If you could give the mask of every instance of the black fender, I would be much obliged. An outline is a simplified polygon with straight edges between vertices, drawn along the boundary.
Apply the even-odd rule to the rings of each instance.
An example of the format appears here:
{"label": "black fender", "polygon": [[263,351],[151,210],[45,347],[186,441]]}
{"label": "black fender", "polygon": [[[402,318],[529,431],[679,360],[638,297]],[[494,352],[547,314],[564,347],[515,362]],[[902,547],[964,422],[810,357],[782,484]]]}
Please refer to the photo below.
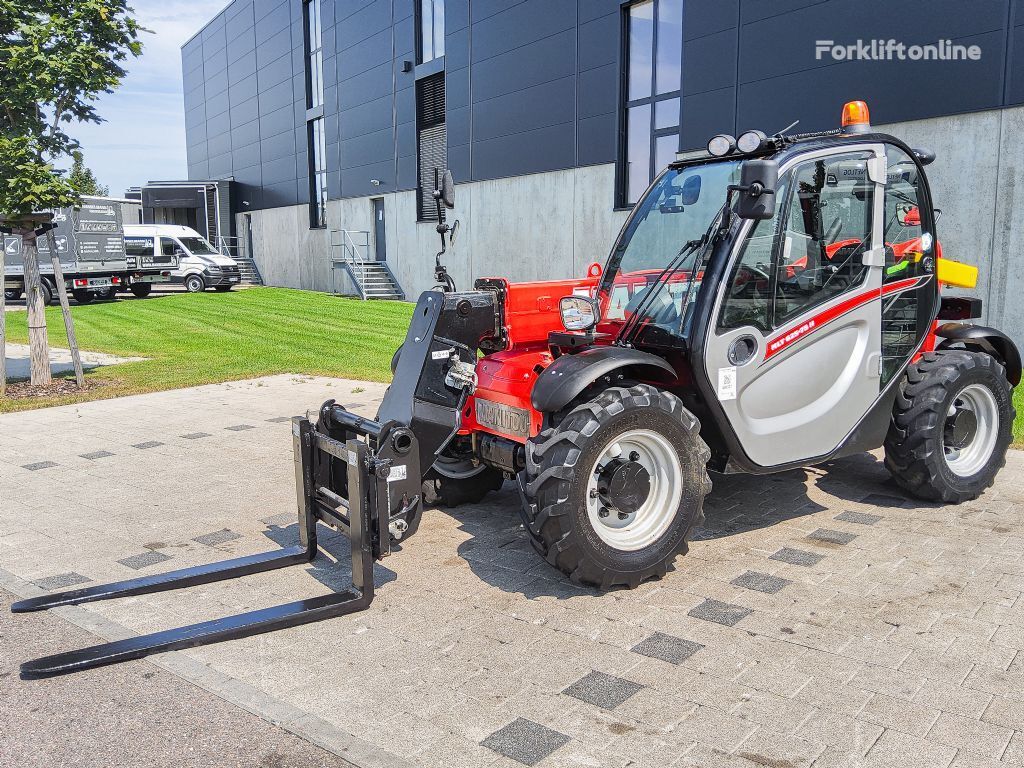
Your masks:
{"label": "black fender", "polygon": [[662,358],[650,353],[630,348],[613,346],[591,347],[576,354],[563,355],[557,359],[540,374],[533,388],[531,400],[534,408],[543,413],[553,413],[563,408],[598,379],[620,369],[627,368],[646,378],[671,381],[676,379],[676,370]]}
{"label": "black fender", "polygon": [[1014,388],[1020,383],[1022,376],[1022,368],[1021,355],[1014,341],[1002,332],[994,328],[972,324],[948,323],[936,328],[936,336],[946,339],[936,349],[946,349],[958,344],[976,348],[997,358],[1004,366],[1008,380]]}

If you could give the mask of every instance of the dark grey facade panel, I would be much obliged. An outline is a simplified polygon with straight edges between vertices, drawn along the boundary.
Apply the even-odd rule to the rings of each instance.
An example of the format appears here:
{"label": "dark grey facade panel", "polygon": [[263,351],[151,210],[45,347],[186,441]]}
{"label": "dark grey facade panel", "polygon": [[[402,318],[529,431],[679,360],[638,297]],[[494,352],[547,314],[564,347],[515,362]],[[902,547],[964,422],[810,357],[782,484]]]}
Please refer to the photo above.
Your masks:
{"label": "dark grey facade panel", "polygon": [[221,154],[230,152],[232,145],[232,133],[222,133],[208,139],[207,146],[207,151],[210,156],[217,156]]}
{"label": "dark grey facade panel", "polygon": [[578,70],[583,71],[618,63],[620,46],[619,41],[622,18],[617,10],[580,24],[577,33],[578,49]]}
{"label": "dark grey facade panel", "polygon": [[[207,129],[208,137],[212,137],[221,134],[230,133],[230,120],[228,112],[225,111],[217,115],[208,115],[207,122]],[[226,104],[226,99],[222,103]]]}
{"label": "dark grey facade panel", "polygon": [[291,29],[287,27],[277,32],[265,41],[257,44],[256,52],[257,56],[257,66],[261,68],[284,57],[288,57],[289,62],[292,51]]}
{"label": "dark grey facade panel", "polygon": [[260,141],[260,130],[258,118],[240,125],[235,125],[234,114],[232,114],[232,130],[230,135],[232,149],[236,150],[241,147],[248,147],[255,144],[257,148]]}
{"label": "dark grey facade panel", "polygon": [[[469,144],[461,144],[459,145],[449,145],[447,149],[448,159],[448,167],[456,181],[471,179],[472,171],[471,149]],[[411,159],[414,167],[414,174],[413,178],[409,184],[408,189],[414,189],[416,185],[415,174],[415,166],[416,162],[415,157]]]}
{"label": "dark grey facade panel", "polygon": [[1015,18],[1018,24],[1010,30],[1009,41],[1009,47],[1006,72],[1005,100],[1007,104],[1019,104],[1024,103],[1024,0],[1017,0],[1017,5],[1015,9]]}
{"label": "dark grey facade panel", "polygon": [[338,80],[343,81],[358,76],[383,64],[387,64],[387,70],[390,80],[392,55],[390,30],[384,30],[373,35],[345,50],[338,53],[337,57],[338,67]]}
{"label": "dark grey facade panel", "polygon": [[[552,79],[569,75],[575,71],[575,29],[570,29],[544,38],[525,48],[520,48],[502,55],[490,56],[472,65],[473,91],[477,99],[491,98],[545,82]],[[476,49],[476,39],[474,35],[474,49]]]}
{"label": "dark grey facade panel", "polygon": [[258,99],[259,103],[259,114],[264,115],[269,114],[281,108],[289,107],[294,103],[293,84],[290,78],[285,81],[269,88],[262,88]]}
{"label": "dark grey facade panel", "polygon": [[[398,161],[398,178],[397,189],[404,190],[414,189],[416,187],[417,167],[417,159],[415,155],[400,155]],[[468,170],[456,169],[453,166],[453,174],[457,174],[457,178],[465,179],[469,177]],[[452,148],[449,147],[449,163],[451,166],[452,158]]]}
{"label": "dark grey facade panel", "polygon": [[[445,5],[445,25],[446,33],[450,33],[457,32],[469,26],[471,13],[470,6],[470,0],[446,0]],[[414,3],[404,3],[398,3],[410,10],[413,15],[415,12]]]}
{"label": "dark grey facade panel", "polygon": [[261,116],[260,120],[261,124],[261,137],[269,137],[292,130],[294,123],[294,116],[292,107],[286,107],[267,115]]}
{"label": "dark grey facade panel", "polygon": [[448,108],[446,112],[447,141],[449,147],[456,145],[469,144],[471,140],[470,131],[470,124],[471,110],[469,106],[454,109]]}
{"label": "dark grey facade panel", "polygon": [[566,77],[490,99],[475,102],[473,106],[473,132],[475,141],[487,140],[525,131],[563,124],[571,125],[575,119],[576,105],[576,77]]}
{"label": "dark grey facade panel", "polygon": [[575,166],[575,124],[570,122],[523,132],[485,141],[475,140],[472,146],[472,166],[474,179],[490,179],[569,168]]}
{"label": "dark grey facade panel", "polygon": [[[255,66],[255,52],[256,44],[254,27],[250,24],[248,28],[237,30],[229,29],[229,38],[226,50],[226,56],[230,67],[238,63],[244,67],[248,64],[250,72]],[[251,59],[251,64],[247,62]]]}
{"label": "dark grey facade panel", "polygon": [[256,71],[259,89],[262,91],[275,86],[281,83],[290,81],[293,77],[291,56],[286,54],[271,61],[264,60]]}
{"label": "dark grey facade panel", "polygon": [[[346,197],[368,196],[392,191],[391,185],[383,183],[393,178],[394,174],[394,162],[390,159],[386,161],[380,161],[348,168],[341,168],[341,183],[343,192]],[[382,181],[381,186],[376,186],[371,183],[372,178]]]}
{"label": "dark grey facade panel", "polygon": [[299,198],[299,183],[294,180],[277,183],[268,183],[264,177],[262,189],[261,207],[265,208],[282,207],[296,205]]}
{"label": "dark grey facade panel", "polygon": [[[619,14],[622,0],[578,0],[577,8],[578,20],[580,25],[611,13]],[[724,0],[714,0],[708,1],[706,0],[700,4],[711,4],[721,2]]]}
{"label": "dark grey facade panel", "polygon": [[287,7],[292,0],[253,0],[254,10],[254,19],[258,21],[268,14],[283,6]]}
{"label": "dark grey facade panel", "polygon": [[254,20],[254,6],[252,0],[235,0],[225,9],[224,14],[226,22],[229,27],[232,25],[251,26]]}
{"label": "dark grey facade panel", "polygon": [[260,147],[261,158],[265,161],[276,160],[285,157],[294,157],[296,150],[293,131],[288,131],[266,138],[261,138]]}
{"label": "dark grey facade panel", "polygon": [[220,155],[212,156],[208,159],[208,166],[210,177],[217,178],[230,175],[232,171],[231,162],[231,157],[230,153]]}
{"label": "dark grey facade panel", "polygon": [[232,150],[232,160],[233,174],[236,178],[240,175],[242,170],[257,168],[262,176],[262,166],[258,143],[245,147]]}
{"label": "dark grey facade panel", "polygon": [[[736,133],[736,86],[730,86],[726,88],[683,97],[682,102],[681,147],[685,149],[698,148],[705,145],[710,137],[718,133]],[[778,126],[775,130],[780,129],[789,124],[792,120]]]}
{"label": "dark grey facade panel", "polygon": [[391,128],[393,124],[393,110],[394,100],[391,95],[386,95],[377,99],[358,105],[346,110],[340,126],[340,134],[342,138],[348,139]]}
{"label": "dark grey facade panel", "polygon": [[[685,3],[684,8],[684,15],[683,38],[687,41],[737,28],[740,10],[740,0],[714,0],[714,2],[705,2]],[[776,3],[762,3],[766,7],[773,7]]]}
{"label": "dark grey facade panel", "polygon": [[364,41],[381,32],[389,32],[392,24],[391,16],[392,0],[372,0],[367,5],[346,18],[343,23],[336,25],[336,50],[342,52]]}
{"label": "dark grey facade panel", "polygon": [[230,84],[228,90],[229,103],[233,108],[248,101],[257,99],[258,93],[258,88],[257,75],[254,73],[235,82],[230,82],[231,78],[229,77]]}
{"label": "dark grey facade panel", "polygon": [[209,51],[204,47],[204,61],[203,65],[205,78],[208,80],[213,76],[222,74],[226,70],[228,61],[226,48],[220,48],[219,50]]}
{"label": "dark grey facade panel", "polygon": [[[507,7],[492,15],[483,16],[479,22],[474,12],[472,43],[472,60],[474,64],[487,58],[517,49],[564,30],[576,30],[576,0],[526,0]],[[486,6],[496,0],[489,0],[480,4]]]}
{"label": "dark grey facade panel", "polygon": [[291,20],[291,12],[289,4],[283,4],[272,9],[254,23],[254,35],[256,45],[261,46],[283,31],[290,28]]}
{"label": "dark grey facade panel", "polygon": [[390,93],[393,85],[391,61],[387,61],[382,64],[361,73],[354,77],[339,80],[339,103],[345,105],[358,104],[384,96]]}
{"label": "dark grey facade panel", "polygon": [[275,184],[297,179],[295,178],[297,173],[294,161],[290,158],[287,157],[276,160],[268,161],[262,163],[262,175],[264,184]]}
{"label": "dark grey facade panel", "polygon": [[236,131],[239,127],[258,120],[260,116],[259,113],[259,99],[254,97],[237,105],[232,104],[230,111],[230,116],[232,131]]}
{"label": "dark grey facade panel", "polygon": [[226,69],[213,73],[207,73],[205,80],[204,87],[205,97],[208,102],[227,91],[228,81]]}
{"label": "dark grey facade panel", "polygon": [[394,152],[394,135],[392,127],[385,129],[350,139],[345,139],[341,142],[342,148],[342,170],[374,163],[387,162],[393,162]]}
{"label": "dark grey facade panel", "polygon": [[618,104],[618,65],[613,63],[605,66],[581,72],[578,77],[578,85],[577,114],[580,119],[616,112]]}
{"label": "dark grey facade panel", "polygon": [[577,165],[581,166],[594,165],[614,162],[616,158],[617,146],[617,125],[618,117],[617,112],[604,114],[580,119],[577,124],[577,144],[578,148]]}
{"label": "dark grey facade panel", "polygon": [[470,69],[468,67],[457,70],[445,72],[445,104],[448,111],[470,106],[471,100],[471,80]]}
{"label": "dark grey facade panel", "polygon": [[682,84],[682,95],[687,96],[734,86],[736,82],[737,48],[738,41],[735,29],[713,33],[684,41],[683,52],[685,71]]}
{"label": "dark grey facade panel", "polygon": [[445,38],[445,66],[447,70],[457,70],[468,67],[470,63],[470,27],[465,27],[455,32],[447,31]]}

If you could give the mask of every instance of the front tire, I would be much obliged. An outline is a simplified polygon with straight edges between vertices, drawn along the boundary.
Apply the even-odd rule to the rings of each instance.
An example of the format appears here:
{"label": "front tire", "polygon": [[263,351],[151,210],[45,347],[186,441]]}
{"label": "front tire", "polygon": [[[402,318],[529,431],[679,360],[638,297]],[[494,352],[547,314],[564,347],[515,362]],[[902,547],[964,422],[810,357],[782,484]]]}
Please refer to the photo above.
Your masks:
{"label": "front tire", "polygon": [[222,293],[228,292],[232,290],[233,285],[220,285],[215,287],[215,291]]}
{"label": "front tire", "polygon": [[897,483],[911,494],[927,500],[958,504],[976,498],[993,483],[997,472],[1005,463],[1007,449],[1012,439],[1012,425],[1015,417],[1010,386],[1002,366],[990,355],[962,350],[944,350],[925,354],[921,361],[909,367],[896,400],[893,418],[885,443],[885,464]]}
{"label": "front tire", "polygon": [[206,287],[206,282],[202,275],[189,275],[184,282],[185,289],[191,293],[196,293],[205,291]]}
{"label": "front tire", "polygon": [[573,409],[554,427],[549,427],[528,443],[525,491],[528,526],[536,547],[549,563],[570,576],[573,582],[605,589],[616,586],[635,587],[647,579],[663,577],[677,555],[687,553],[689,536],[703,520],[703,501],[712,488],[707,466],[711,453],[699,434],[700,424],[676,396],[648,385],[635,385],[629,388],[613,387]]}

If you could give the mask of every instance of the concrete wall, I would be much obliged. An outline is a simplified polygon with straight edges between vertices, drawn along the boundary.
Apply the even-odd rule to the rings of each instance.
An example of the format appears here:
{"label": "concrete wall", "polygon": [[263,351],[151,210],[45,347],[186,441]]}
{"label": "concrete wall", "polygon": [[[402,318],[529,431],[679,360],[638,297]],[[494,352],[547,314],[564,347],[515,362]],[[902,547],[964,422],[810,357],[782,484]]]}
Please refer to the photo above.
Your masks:
{"label": "concrete wall", "polygon": [[[983,298],[986,322],[1010,334],[1024,348],[1024,271],[1020,261],[1024,248],[1024,192],[1015,190],[1024,174],[1024,148],[1018,140],[1024,133],[1024,106],[878,127],[904,139],[908,144],[935,150],[937,159],[927,170],[936,206],[944,211],[936,227],[946,257],[980,266],[978,289],[960,292]],[[605,260],[627,213],[613,210],[614,163],[458,185],[454,216],[462,222],[458,242],[444,259],[460,288],[467,288],[480,276],[507,276],[517,281],[582,276],[590,262]],[[327,291],[331,288],[326,231],[309,230],[305,205],[253,212],[254,257],[267,283]],[[388,262],[410,300],[433,284],[433,257],[440,245],[433,224],[416,223],[415,192],[385,193]],[[330,201],[328,218],[331,229],[373,230],[371,197]]]}

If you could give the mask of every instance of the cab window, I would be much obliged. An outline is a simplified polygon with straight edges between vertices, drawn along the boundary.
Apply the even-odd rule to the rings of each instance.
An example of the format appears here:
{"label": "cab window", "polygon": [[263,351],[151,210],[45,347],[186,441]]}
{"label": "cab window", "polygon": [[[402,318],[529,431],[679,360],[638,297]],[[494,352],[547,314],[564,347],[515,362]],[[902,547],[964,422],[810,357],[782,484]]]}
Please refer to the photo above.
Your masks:
{"label": "cab window", "polygon": [[[931,273],[934,261],[934,236],[923,219],[922,212],[927,204],[920,186],[917,164],[903,150],[891,145],[887,147],[887,180],[885,198],[885,222],[884,226],[885,256],[884,282],[887,284]],[[933,289],[898,292],[894,297],[883,302],[882,319],[882,364],[881,385],[885,385],[895,376],[917,348],[918,341],[926,331],[933,305],[928,299],[935,295]]]}
{"label": "cab window", "polygon": [[125,247],[126,255],[131,256],[152,256],[154,252],[154,238],[150,237],[130,237],[125,237]]}
{"label": "cab window", "polygon": [[776,215],[773,219],[761,221],[752,229],[728,282],[728,290],[719,321],[719,329],[753,326],[766,333],[787,323],[811,309],[863,284],[868,273],[862,257],[871,246],[874,187],[867,174],[867,160],[872,156],[867,152],[842,154],[804,162],[796,166],[779,185]]}
{"label": "cab window", "polygon": [[161,239],[161,254],[165,256],[172,256],[182,250],[181,246],[175,240],[165,237]]}

